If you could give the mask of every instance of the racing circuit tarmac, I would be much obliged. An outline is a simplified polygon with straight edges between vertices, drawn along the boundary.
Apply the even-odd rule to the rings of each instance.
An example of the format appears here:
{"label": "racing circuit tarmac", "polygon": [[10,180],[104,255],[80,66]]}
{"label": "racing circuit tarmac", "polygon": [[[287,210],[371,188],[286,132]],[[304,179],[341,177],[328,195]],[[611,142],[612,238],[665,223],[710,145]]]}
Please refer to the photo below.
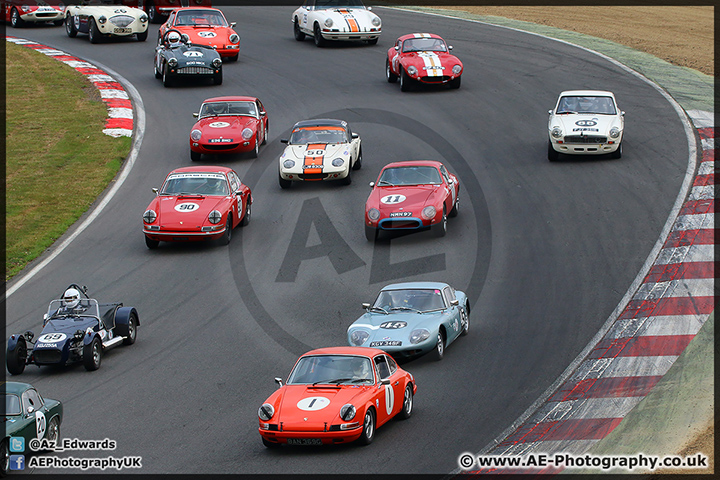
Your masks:
{"label": "racing circuit tarmac", "polygon": [[[38,328],[47,303],[71,282],[83,283],[99,301],[121,301],[138,309],[142,323],[136,345],[109,351],[99,372],[29,367],[18,380],[32,383],[45,395],[65,402],[62,437],[117,440],[115,455],[143,455],[143,473],[446,473],[456,468],[458,453],[479,450],[504,430],[555,380],[595,334],[623,296],[656,241],[680,187],[686,167],[687,142],[676,112],[656,90],[606,60],[574,47],[514,31],[412,13],[382,10],[383,34],[378,45],[344,44],[318,50],[309,40],[298,44],[292,37],[288,7],[223,8],[229,21],[237,21],[242,39],[240,61],[226,65],[223,86],[189,85],[166,89],[152,74],[154,32],[144,44],[131,40],[92,45],[83,37],[69,39],[61,28],[27,28],[21,35],[113,69],[135,86],[144,101],[147,127],[136,165],[103,214],[58,257],[7,301],[7,333]],[[308,348],[345,344],[345,330],[384,284],[402,280],[443,280],[468,293],[472,304],[471,333],[450,347],[441,363],[420,359],[403,365],[418,378],[413,418],[381,426],[372,446],[265,450],[257,432],[256,408],[274,389],[273,377],[285,377],[298,355]],[[202,99],[229,94],[256,95],[267,105],[271,136],[255,161],[239,155],[204,162],[231,166],[254,191],[253,220],[246,229],[236,230],[231,245],[162,245],[156,252],[145,249],[139,218],[168,171],[190,163],[187,135]],[[441,159],[460,179],[462,208],[442,240],[422,232],[373,245],[365,241],[361,225],[368,185],[386,162],[417,158]],[[551,165],[546,158],[546,117],[559,92],[571,88],[612,89],[627,117],[623,159],[575,159]],[[331,116],[346,119],[363,140],[364,163],[349,187],[329,183],[297,185],[285,192],[278,187],[276,161],[289,128],[299,119]],[[384,54],[397,36],[414,31],[432,31],[445,37],[466,67],[460,90],[426,90],[404,93],[384,79]],[[291,240],[301,218],[313,221],[304,243]],[[306,252],[316,244],[327,248],[327,255],[311,257]],[[343,242],[328,242],[328,228]]]}

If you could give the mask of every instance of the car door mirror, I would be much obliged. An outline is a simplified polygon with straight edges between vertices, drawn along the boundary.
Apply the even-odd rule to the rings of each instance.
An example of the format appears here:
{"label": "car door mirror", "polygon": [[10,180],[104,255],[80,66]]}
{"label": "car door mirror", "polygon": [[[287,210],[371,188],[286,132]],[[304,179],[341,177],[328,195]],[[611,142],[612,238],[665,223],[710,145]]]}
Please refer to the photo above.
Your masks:
{"label": "car door mirror", "polygon": [[283,386],[282,381],[283,380],[279,377],[275,377],[274,380],[279,386],[280,387],[282,387]]}
{"label": "car door mirror", "polygon": [[548,109],[548,114],[551,115],[552,115],[553,111],[551,108],[549,111]]}
{"label": "car door mirror", "polygon": [[459,301],[456,299],[452,299],[454,300],[451,300],[450,304],[453,306],[457,306],[459,305]]}
{"label": "car door mirror", "polygon": [[27,410],[27,414],[28,416],[32,415],[35,411],[35,408],[32,406],[28,406]]}
{"label": "car door mirror", "polygon": [[449,45],[448,47],[448,51],[449,51],[453,50],[453,46]]}
{"label": "car door mirror", "polygon": [[153,193],[155,193],[157,195],[159,191],[159,189],[157,188],[152,188]]}
{"label": "car door mirror", "polygon": [[199,117],[199,113],[196,112],[191,115],[195,118],[198,118]]}
{"label": "car door mirror", "polygon": [[362,303],[362,308],[366,310],[369,309],[370,305],[370,303]]}
{"label": "car door mirror", "polygon": [[354,139],[359,138],[359,134],[356,133],[352,133],[352,138]]}
{"label": "car door mirror", "polygon": [[399,51],[399,48],[401,48],[397,45],[393,48],[397,51]]}
{"label": "car door mirror", "polygon": [[375,182],[370,182],[369,185],[370,187],[374,187],[375,186]]}
{"label": "car door mirror", "polygon": [[266,116],[266,111],[262,110],[260,112],[261,117],[262,116]]}
{"label": "car door mirror", "polygon": [[625,111],[621,111],[620,114],[621,116],[625,116]]}
{"label": "car door mirror", "polygon": [[234,28],[236,26],[237,22],[231,22],[230,25],[231,28]]}
{"label": "car door mirror", "polygon": [[380,380],[380,384],[383,385],[389,385],[391,383],[390,378],[384,378]]}
{"label": "car door mirror", "polygon": [[280,139],[280,142],[284,144],[287,144],[288,143],[288,139]]}

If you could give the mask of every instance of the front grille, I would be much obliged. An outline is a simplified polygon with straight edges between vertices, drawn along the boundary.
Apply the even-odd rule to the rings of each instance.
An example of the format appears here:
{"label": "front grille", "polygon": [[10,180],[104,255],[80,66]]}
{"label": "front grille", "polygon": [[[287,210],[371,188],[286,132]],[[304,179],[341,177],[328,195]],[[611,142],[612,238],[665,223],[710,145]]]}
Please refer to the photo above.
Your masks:
{"label": "front grille", "polygon": [[425,83],[445,83],[449,81],[450,77],[448,76],[424,76],[426,77],[421,77],[421,81]]}
{"label": "front grille", "polygon": [[36,17],[41,18],[55,17],[58,16],[58,12],[46,12],[42,13],[38,13],[37,12]]}
{"label": "front grille", "polygon": [[36,364],[52,364],[59,363],[61,360],[62,353],[60,350],[50,349],[45,349],[41,350],[34,350],[33,355]]}
{"label": "front grille", "polygon": [[391,220],[386,220],[381,223],[380,226],[383,229],[415,229],[420,227],[421,225],[418,220],[393,219]]}
{"label": "front grille", "polygon": [[197,66],[189,66],[187,67],[182,67],[177,69],[177,74],[180,75],[203,74],[207,75],[211,75],[215,72],[211,67]]}
{"label": "front grille", "polygon": [[132,16],[124,15],[117,15],[109,18],[110,22],[114,25],[118,27],[124,28],[128,26],[133,23],[134,19]]}
{"label": "front grille", "polygon": [[602,144],[607,143],[607,137],[603,136],[585,135],[575,135],[571,136],[566,136],[564,139],[565,143],[576,144]]}
{"label": "front grille", "polygon": [[219,151],[228,150],[236,148],[241,144],[238,143],[224,143],[220,144],[208,144],[204,145],[204,148],[208,150]]}
{"label": "front grille", "polygon": [[313,174],[300,174],[298,175],[301,179],[306,180],[322,180],[326,178],[328,174],[324,173],[315,173]]}

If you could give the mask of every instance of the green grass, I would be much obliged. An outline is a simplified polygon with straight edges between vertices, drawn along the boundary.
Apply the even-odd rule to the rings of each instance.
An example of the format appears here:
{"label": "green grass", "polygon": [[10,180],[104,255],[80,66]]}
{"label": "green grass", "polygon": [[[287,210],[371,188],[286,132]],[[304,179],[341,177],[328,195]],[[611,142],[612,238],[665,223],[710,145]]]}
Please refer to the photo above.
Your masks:
{"label": "green grass", "polygon": [[28,48],[6,42],[6,281],[53,244],[88,208],[115,176],[130,151],[131,139],[126,137],[114,138],[102,133],[107,115],[107,108],[95,87],[81,74],[63,63]]}

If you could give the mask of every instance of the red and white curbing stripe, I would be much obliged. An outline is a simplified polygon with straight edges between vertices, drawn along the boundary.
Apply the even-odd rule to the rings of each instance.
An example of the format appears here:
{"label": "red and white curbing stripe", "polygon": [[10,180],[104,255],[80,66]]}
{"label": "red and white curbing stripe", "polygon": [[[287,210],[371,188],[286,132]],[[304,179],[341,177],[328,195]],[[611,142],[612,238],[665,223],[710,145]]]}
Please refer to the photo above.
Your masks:
{"label": "red and white curbing stripe", "polygon": [[[714,309],[714,127],[701,125],[702,119],[695,118],[698,133],[702,141],[703,155],[691,189],[658,256],[640,287],[609,330],[565,381],[520,425],[494,446],[481,453],[485,455],[526,455],[530,453],[566,453],[580,455],[611,432],[631,410],[645,397],[668,370],[700,329]],[[467,473],[558,473],[561,469],[553,468],[518,470],[487,468]]]}
{"label": "red and white curbing stripe", "polygon": [[84,75],[95,85],[108,108],[108,118],[105,122],[105,128],[101,131],[107,135],[114,137],[132,137],[134,124],[132,104],[128,95],[122,85],[104,71],[93,64],[59,50],[28,40],[10,36],[6,36],[7,41],[22,45],[54,58],[73,68]]}

